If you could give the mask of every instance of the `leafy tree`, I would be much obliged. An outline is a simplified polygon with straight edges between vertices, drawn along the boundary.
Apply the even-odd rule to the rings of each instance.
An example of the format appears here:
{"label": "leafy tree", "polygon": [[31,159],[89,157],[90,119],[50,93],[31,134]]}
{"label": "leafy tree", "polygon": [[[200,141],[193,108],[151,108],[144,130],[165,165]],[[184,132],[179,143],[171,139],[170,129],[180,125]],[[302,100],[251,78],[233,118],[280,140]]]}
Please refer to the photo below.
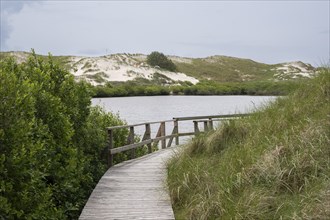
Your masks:
{"label": "leafy tree", "polygon": [[177,68],[176,68],[175,64],[162,53],[156,51],[154,52],[153,52],[147,56],[147,63],[152,66],[158,66],[161,68],[171,71],[176,71]]}
{"label": "leafy tree", "polygon": [[[104,149],[107,141],[105,127],[124,124],[117,115],[105,112],[101,109],[91,107],[90,94],[87,86],[83,83],[76,83],[72,75],[54,63],[51,56],[46,61],[38,58],[34,52],[26,63],[18,64],[12,59],[7,59],[0,61],[0,196],[0,219],[76,219],[95,185],[107,168],[104,158]],[[120,143],[126,139],[127,131],[116,134],[115,142]]]}
{"label": "leafy tree", "polygon": [[[38,126],[38,120],[35,115],[35,108],[36,100],[33,94],[37,88],[24,74],[23,70],[20,65],[19,67],[12,59],[1,63],[0,74],[0,99],[1,103],[0,108],[0,174],[1,178],[0,183],[1,188],[0,201],[0,217],[4,219],[27,218],[34,218],[49,215],[60,219],[63,213],[61,210],[56,210],[52,200],[52,193],[44,180],[45,175],[50,164],[44,154],[47,148],[46,139],[49,138],[45,131],[45,128],[41,125]],[[33,136],[42,136],[45,138],[37,138]]]}

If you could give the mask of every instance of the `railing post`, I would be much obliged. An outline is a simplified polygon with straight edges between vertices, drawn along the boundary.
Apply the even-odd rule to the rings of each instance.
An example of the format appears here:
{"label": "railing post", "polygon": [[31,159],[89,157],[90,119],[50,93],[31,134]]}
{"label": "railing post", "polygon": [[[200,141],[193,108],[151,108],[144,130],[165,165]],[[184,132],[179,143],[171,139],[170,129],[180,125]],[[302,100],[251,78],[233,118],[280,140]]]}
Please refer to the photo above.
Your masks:
{"label": "railing post", "polygon": [[[151,139],[151,129],[150,124],[145,124],[145,130],[146,128],[145,133],[145,138],[143,139],[147,140]],[[147,144],[148,148],[148,153],[152,153],[152,144],[150,143],[151,144]]]}
{"label": "railing post", "polygon": [[172,132],[167,144],[167,148],[171,147],[173,140],[174,138],[176,141],[176,145],[178,145],[178,122],[177,120],[173,120],[174,123]]}
{"label": "railing post", "polygon": [[[161,122],[161,137],[165,137],[166,133],[165,128],[165,122]],[[161,141],[161,145],[162,149],[166,148],[166,139],[162,139]]]}
{"label": "railing post", "polygon": [[[159,138],[161,135],[161,129],[162,125],[160,124],[159,128],[155,137],[155,138]],[[157,140],[153,142],[153,144],[156,148],[157,146],[158,151],[159,149],[158,145],[159,141],[160,140]]]}
{"label": "railing post", "polygon": [[198,126],[198,121],[193,121],[194,125],[194,131],[195,135],[199,133],[200,133]]}
{"label": "railing post", "polygon": [[174,124],[175,131],[175,135],[177,135],[175,138],[175,144],[178,145],[179,145],[179,126],[178,119],[175,119]]}
{"label": "railing post", "polygon": [[[128,137],[128,144],[133,144],[134,142],[134,126],[132,126],[131,125],[130,130]],[[131,151],[131,157],[133,160],[136,156],[136,151],[137,150],[133,149]]]}
{"label": "railing post", "polygon": [[202,122],[204,123],[204,132],[207,132],[209,130],[208,126],[208,122],[206,121]]}
{"label": "railing post", "polygon": [[[179,138],[182,136],[197,135],[202,132],[199,128],[199,122],[204,122],[204,131],[214,130],[214,118],[226,119],[233,118],[248,116],[250,114],[233,114],[229,115],[220,115],[185,117],[178,118],[174,118],[171,120],[154,122],[140,123],[142,124],[126,125],[116,126],[107,128],[107,140],[108,138],[106,149],[107,147],[107,163],[109,167],[113,166],[114,160],[114,155],[121,152],[131,151],[131,158],[136,158],[136,148],[143,146],[147,146],[149,153],[153,151],[153,147],[157,147],[157,149],[161,149],[158,145],[160,141],[162,142],[161,147],[162,149],[171,146],[175,137],[176,145],[179,145]],[[127,144],[123,146],[113,146],[115,145],[113,136],[116,134],[115,129],[129,129],[129,134],[127,138]],[[179,133],[179,121],[193,121],[194,125],[194,132],[185,132]],[[145,126],[145,133],[142,139],[142,143],[134,143],[134,126]],[[174,122],[173,127],[174,125],[171,135],[166,136],[166,132],[165,128],[166,122]],[[151,138],[151,125],[155,124],[160,125],[155,138]],[[167,142],[166,139],[170,139]]]}
{"label": "railing post", "polygon": [[107,156],[108,163],[108,167],[109,169],[112,165],[113,167],[113,155],[111,153],[111,149],[113,149],[114,148],[113,143],[113,131],[112,129],[108,129],[108,158]]}
{"label": "railing post", "polygon": [[209,118],[209,128],[210,130],[214,130],[213,123],[213,119],[211,118]]}

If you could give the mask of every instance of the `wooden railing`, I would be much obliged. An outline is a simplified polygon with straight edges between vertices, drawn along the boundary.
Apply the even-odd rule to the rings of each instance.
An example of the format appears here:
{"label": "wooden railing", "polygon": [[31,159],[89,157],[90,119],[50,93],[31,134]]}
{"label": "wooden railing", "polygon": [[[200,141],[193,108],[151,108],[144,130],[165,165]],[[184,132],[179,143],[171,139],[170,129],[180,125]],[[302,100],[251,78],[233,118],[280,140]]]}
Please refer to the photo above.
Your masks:
{"label": "wooden railing", "polygon": [[[179,145],[179,137],[186,136],[190,136],[198,134],[202,132],[206,132],[214,129],[214,121],[226,120],[248,116],[250,114],[229,114],[227,115],[217,115],[205,116],[183,117],[174,118],[171,120],[152,122],[143,123],[130,125],[116,126],[107,128],[108,136],[108,167],[111,167],[113,164],[113,155],[122,152],[130,150],[131,152],[131,158],[135,158],[136,154],[135,150],[139,147],[144,146],[148,146],[148,153],[152,153],[153,147],[152,149],[153,144],[158,146],[159,142],[161,142],[161,149],[167,148],[171,146],[174,139],[176,145]],[[129,129],[129,132],[127,140],[127,144],[123,146],[114,146],[114,129]],[[194,131],[190,132],[179,132],[179,121],[192,121],[193,123]],[[144,134],[140,142],[134,143],[135,132],[135,128],[135,127],[144,126]],[[151,136],[151,125],[155,125],[159,124],[159,127],[155,137],[153,139]],[[166,135],[166,125],[174,126],[170,135]],[[200,131],[199,124],[200,123],[204,124],[204,129]],[[166,145],[166,139],[169,139],[167,143]]]}

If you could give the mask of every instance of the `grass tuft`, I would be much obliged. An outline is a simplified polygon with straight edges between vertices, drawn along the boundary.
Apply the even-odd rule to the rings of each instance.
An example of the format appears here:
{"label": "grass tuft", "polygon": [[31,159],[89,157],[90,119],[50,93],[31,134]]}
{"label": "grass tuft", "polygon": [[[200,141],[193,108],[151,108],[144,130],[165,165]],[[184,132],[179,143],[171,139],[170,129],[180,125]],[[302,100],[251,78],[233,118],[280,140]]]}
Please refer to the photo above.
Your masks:
{"label": "grass tuft", "polygon": [[327,219],[330,215],[330,136],[330,71],[326,67],[317,78],[302,83],[296,91],[287,97],[278,98],[275,102],[259,111],[250,117],[238,120],[232,120],[221,124],[217,130],[194,138],[187,146],[168,163],[168,182],[176,218],[181,219],[300,219]]}

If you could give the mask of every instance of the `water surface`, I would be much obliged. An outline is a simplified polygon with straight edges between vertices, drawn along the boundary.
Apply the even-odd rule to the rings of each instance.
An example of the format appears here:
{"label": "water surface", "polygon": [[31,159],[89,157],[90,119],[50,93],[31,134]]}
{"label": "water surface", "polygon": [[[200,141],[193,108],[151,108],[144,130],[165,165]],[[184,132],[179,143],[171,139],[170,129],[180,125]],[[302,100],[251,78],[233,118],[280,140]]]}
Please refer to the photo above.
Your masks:
{"label": "water surface", "polygon": [[130,97],[108,98],[98,98],[92,99],[92,105],[99,105],[107,111],[111,111],[115,113],[119,112],[120,116],[129,123],[136,123],[171,119],[174,117],[181,117],[207,115],[241,113],[246,113],[267,103],[277,97],[273,96],[144,96],[140,97]]}
{"label": "water surface", "polygon": [[[102,106],[106,111],[110,111],[114,113],[119,113],[120,117],[125,120],[129,124],[133,124],[165,120],[169,120],[175,117],[202,116],[207,115],[229,114],[240,113],[247,113],[252,111],[261,106],[265,105],[277,97],[272,96],[144,96],[140,97],[130,97],[108,98],[98,98],[92,99],[92,104]],[[180,132],[187,132],[193,130],[192,122],[180,122],[179,126]],[[142,135],[144,129],[139,127],[135,130],[138,134]],[[166,133],[171,132],[171,126],[167,126]],[[153,135],[157,129],[152,127]]]}

